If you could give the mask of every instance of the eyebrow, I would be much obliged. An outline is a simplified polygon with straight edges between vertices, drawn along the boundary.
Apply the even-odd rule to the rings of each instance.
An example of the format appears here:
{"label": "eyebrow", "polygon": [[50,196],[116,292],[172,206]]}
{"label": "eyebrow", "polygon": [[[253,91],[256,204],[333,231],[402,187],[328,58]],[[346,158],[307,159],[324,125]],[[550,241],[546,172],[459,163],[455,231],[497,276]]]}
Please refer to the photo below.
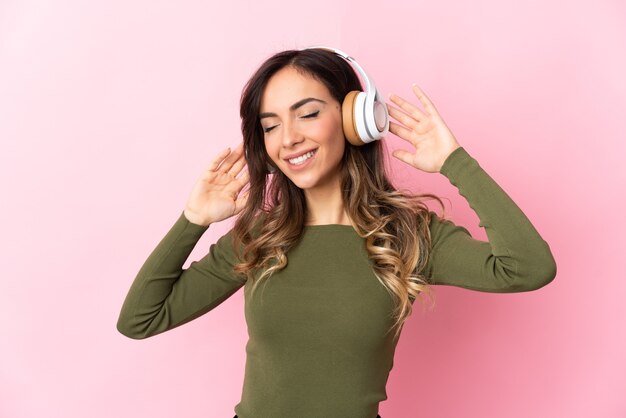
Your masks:
{"label": "eyebrow", "polygon": [[[326,101],[319,99],[311,97],[310,97],[300,100],[297,102],[290,106],[289,111],[293,111],[300,107],[309,102],[314,101],[320,102],[326,104]],[[269,112],[259,113],[259,119],[263,119],[264,118],[277,116],[277,114],[275,113]]]}

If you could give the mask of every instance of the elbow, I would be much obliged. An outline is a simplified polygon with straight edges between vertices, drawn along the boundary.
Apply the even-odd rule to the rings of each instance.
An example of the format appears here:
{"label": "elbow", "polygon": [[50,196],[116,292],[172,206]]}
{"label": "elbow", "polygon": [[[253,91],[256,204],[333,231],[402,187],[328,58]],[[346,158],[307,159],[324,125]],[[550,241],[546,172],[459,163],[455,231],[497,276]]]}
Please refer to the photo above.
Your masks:
{"label": "elbow", "polygon": [[557,264],[552,254],[549,250],[541,257],[535,258],[532,267],[528,269],[527,273],[523,275],[524,289],[526,291],[531,291],[540,289],[551,283],[555,279],[557,272]]}
{"label": "elbow", "polygon": [[557,272],[557,267],[556,262],[551,253],[548,261],[545,263],[544,269],[543,280],[540,287],[542,287],[552,282],[556,276]]}
{"label": "elbow", "polygon": [[137,325],[135,325],[121,314],[118,320],[116,327],[119,333],[129,338],[136,340],[140,340],[148,338],[150,335],[145,332],[138,329]]}
{"label": "elbow", "polygon": [[538,275],[539,280],[537,289],[545,286],[553,281],[556,276],[557,272],[557,266],[556,261],[546,242],[546,249],[544,255],[541,259],[542,261],[537,264],[540,266],[540,271]]}
{"label": "elbow", "polygon": [[554,268],[553,273],[549,272],[548,273],[540,274],[535,275],[533,279],[529,281],[526,287],[525,291],[531,291],[538,290],[546,286],[551,283],[554,279],[556,275],[556,270]]}

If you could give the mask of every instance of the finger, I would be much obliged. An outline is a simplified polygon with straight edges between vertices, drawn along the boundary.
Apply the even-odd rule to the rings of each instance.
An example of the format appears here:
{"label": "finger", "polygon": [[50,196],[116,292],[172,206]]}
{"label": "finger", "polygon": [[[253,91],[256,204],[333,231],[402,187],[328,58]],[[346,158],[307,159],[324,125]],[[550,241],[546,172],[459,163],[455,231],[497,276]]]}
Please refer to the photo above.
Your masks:
{"label": "finger", "polygon": [[411,133],[412,131],[400,125],[390,121],[389,124],[389,131],[401,138],[406,140],[412,144],[415,145],[412,139],[411,138]]}
{"label": "finger", "polygon": [[217,154],[217,155],[213,160],[210,165],[209,164],[208,170],[213,171],[215,171],[219,165],[219,164],[230,152],[230,147],[228,147]]}
{"label": "finger", "polygon": [[247,163],[245,156],[244,147],[243,141],[237,147],[234,152],[237,156],[237,158],[229,171],[234,177],[238,176],[243,168]]}
{"label": "finger", "polygon": [[419,86],[415,83],[413,83],[412,87],[414,92],[426,110],[431,114],[437,113],[437,111],[434,105]]}
{"label": "finger", "polygon": [[412,158],[413,154],[405,150],[397,149],[399,150],[394,150],[392,153],[393,156],[402,161],[406,163],[411,165]]}
{"label": "finger", "polygon": [[[237,178],[229,178],[226,182],[225,189],[230,191],[235,196],[240,193],[243,188],[249,183],[249,173],[247,171]],[[229,174],[230,177],[230,173]]]}
{"label": "finger", "polygon": [[237,178],[240,184],[240,188],[244,187],[249,181],[250,177],[249,172],[246,170],[242,175]]}
{"label": "finger", "polygon": [[249,194],[249,190],[245,191],[240,197],[236,199],[235,203],[235,207],[234,214],[238,214],[245,206],[248,200]]}
{"label": "finger", "polygon": [[245,159],[239,158],[233,165],[231,169],[229,170],[229,174],[233,175],[235,177],[239,175],[246,163]]}
{"label": "finger", "polygon": [[398,96],[394,94],[390,94],[388,98],[392,101],[414,118],[419,121],[425,118],[426,116],[419,108],[409,102]]}
{"label": "finger", "polygon": [[240,142],[235,149],[236,153],[237,153],[238,159],[244,157],[244,146],[243,142]]}
{"label": "finger", "polygon": [[219,171],[226,172],[224,173],[229,173],[234,163],[238,160],[240,156],[243,152],[243,144],[240,144],[229,154],[219,167]]}
{"label": "finger", "polygon": [[393,117],[406,126],[410,128],[415,128],[418,122],[410,116],[396,108],[391,106],[387,105],[389,115]]}

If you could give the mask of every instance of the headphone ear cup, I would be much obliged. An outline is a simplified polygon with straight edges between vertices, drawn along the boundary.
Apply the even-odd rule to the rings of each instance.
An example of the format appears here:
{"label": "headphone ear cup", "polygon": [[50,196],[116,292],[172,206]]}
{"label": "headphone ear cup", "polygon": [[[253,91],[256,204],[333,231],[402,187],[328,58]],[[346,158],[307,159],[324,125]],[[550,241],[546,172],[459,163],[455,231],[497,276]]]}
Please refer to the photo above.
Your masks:
{"label": "headphone ear cup", "polygon": [[361,146],[365,144],[360,137],[357,132],[355,116],[355,104],[356,98],[360,91],[355,90],[349,92],[344,98],[342,105],[342,121],[344,134],[350,143],[356,146]]}

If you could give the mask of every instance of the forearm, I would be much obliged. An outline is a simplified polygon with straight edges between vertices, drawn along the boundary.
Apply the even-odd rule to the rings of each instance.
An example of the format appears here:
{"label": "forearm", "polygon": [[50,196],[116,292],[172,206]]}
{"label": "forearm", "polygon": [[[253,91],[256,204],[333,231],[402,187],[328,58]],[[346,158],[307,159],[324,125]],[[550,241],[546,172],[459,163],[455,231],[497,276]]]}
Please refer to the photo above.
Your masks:
{"label": "forearm", "polygon": [[117,328],[123,334],[132,338],[147,337],[154,321],[160,313],[165,302],[182,273],[184,264],[195,246],[208,226],[201,226],[190,222],[181,215],[173,226],[152,252],[144,263],[134,280],[126,297],[118,319]]}
{"label": "forearm", "polygon": [[[494,274],[500,274],[500,279],[510,281],[510,291],[532,290],[543,286],[551,281],[556,273],[556,264],[547,242],[543,239],[527,217],[512,199],[482,168],[474,158],[469,155],[465,149],[461,147],[452,152],[440,170],[459,191],[479,217],[480,221],[479,226],[484,227],[491,247],[491,252],[496,258],[493,266]],[[457,256],[463,257],[464,253]]]}

